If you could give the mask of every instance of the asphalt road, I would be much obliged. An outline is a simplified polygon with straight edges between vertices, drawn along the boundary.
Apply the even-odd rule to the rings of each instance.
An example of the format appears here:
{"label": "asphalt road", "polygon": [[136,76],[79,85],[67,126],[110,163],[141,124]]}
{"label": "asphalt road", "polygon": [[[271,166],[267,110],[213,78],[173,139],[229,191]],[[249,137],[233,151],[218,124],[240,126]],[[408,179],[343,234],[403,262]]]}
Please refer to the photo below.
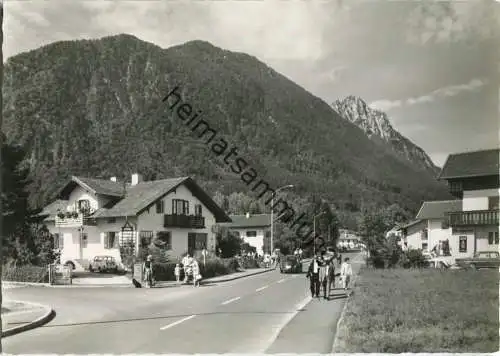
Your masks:
{"label": "asphalt road", "polygon": [[336,290],[337,298],[331,301],[319,300],[310,301],[308,282],[304,274],[288,275],[275,271],[233,281],[194,288],[189,286],[171,288],[145,289],[103,287],[99,288],[57,288],[29,287],[6,290],[3,295],[8,299],[27,300],[52,305],[57,314],[55,319],[43,327],[2,339],[4,352],[16,354],[23,353],[68,353],[79,354],[102,353],[270,353],[299,352],[330,353],[336,324],[345,300],[342,291]]}

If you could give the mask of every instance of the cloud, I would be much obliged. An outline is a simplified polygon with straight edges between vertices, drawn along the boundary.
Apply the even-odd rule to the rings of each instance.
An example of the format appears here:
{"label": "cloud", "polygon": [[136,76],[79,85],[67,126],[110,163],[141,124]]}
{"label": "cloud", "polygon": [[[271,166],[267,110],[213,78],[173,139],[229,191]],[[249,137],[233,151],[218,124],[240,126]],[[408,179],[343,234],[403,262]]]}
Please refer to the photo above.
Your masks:
{"label": "cloud", "polygon": [[469,83],[444,87],[440,88],[422,96],[408,98],[404,100],[396,100],[392,101],[388,100],[380,100],[370,103],[370,107],[383,111],[387,111],[394,108],[432,102],[440,98],[452,97],[464,92],[471,92],[476,91],[487,84],[486,80],[473,79]]}

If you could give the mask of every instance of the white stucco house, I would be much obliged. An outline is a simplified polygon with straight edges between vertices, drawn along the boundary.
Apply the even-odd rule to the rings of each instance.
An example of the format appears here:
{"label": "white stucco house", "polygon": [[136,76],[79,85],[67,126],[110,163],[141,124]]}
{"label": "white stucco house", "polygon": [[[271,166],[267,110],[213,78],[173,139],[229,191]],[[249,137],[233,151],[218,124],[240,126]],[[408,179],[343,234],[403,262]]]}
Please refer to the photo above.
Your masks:
{"label": "white stucco house", "polygon": [[424,252],[430,252],[433,250],[439,253],[439,247],[448,244],[451,256],[455,258],[465,256],[463,252],[460,252],[458,239],[453,237],[452,230],[448,225],[447,220],[447,213],[453,211],[460,211],[462,206],[461,200],[447,200],[445,201],[427,201],[423,203],[418,212],[414,221],[402,227],[402,235],[403,245],[409,249],[420,249]]}
{"label": "white stucco house", "polygon": [[271,223],[271,218],[270,214],[257,214],[253,215],[248,213],[244,215],[231,215],[230,218],[232,222],[225,225],[238,236],[251,246],[255,247],[258,254],[263,255],[265,252],[270,254],[269,248],[270,248],[269,244]]}
{"label": "white stucco house", "polygon": [[166,250],[168,255],[176,258],[187,252],[194,253],[205,248],[214,252],[216,247],[216,238],[211,226],[219,222],[231,222],[229,216],[198,186],[194,180],[188,177],[150,181],[143,181],[141,174],[132,174],[130,182],[118,182],[114,176],[108,180],[73,176],[61,190],[56,200],[44,208],[40,214],[45,217],[44,222],[55,238],[55,242],[61,254],[61,263],[75,266],[83,261],[88,261],[98,255],[114,256],[120,264],[121,260],[120,248],[127,248],[137,253],[140,245],[147,246],[154,239],[161,242],[161,246]]}

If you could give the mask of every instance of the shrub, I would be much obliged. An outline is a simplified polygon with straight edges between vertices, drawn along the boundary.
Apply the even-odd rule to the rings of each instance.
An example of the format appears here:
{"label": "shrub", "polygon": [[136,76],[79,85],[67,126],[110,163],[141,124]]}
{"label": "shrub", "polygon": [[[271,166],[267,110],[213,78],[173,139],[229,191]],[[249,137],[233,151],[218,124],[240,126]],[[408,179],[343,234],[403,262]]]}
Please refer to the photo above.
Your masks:
{"label": "shrub", "polygon": [[45,283],[49,283],[49,276],[48,267],[41,266],[27,265],[17,266],[11,265],[13,266],[4,266],[2,269],[2,280],[6,281],[17,282]]}
{"label": "shrub", "polygon": [[238,260],[239,266],[244,269],[250,269],[261,268],[257,259],[246,256],[244,256]]}
{"label": "shrub", "polygon": [[411,249],[412,250],[405,251],[402,255],[402,257],[400,261],[400,265],[405,268],[421,268],[426,267],[428,263],[427,262],[421,250]]}

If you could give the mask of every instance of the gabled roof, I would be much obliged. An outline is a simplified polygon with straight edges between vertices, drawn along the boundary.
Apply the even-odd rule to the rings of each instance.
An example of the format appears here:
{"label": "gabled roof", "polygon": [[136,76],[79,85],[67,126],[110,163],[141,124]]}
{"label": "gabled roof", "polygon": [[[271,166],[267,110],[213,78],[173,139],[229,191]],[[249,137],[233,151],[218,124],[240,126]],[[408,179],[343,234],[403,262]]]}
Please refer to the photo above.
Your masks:
{"label": "gabled roof", "polygon": [[115,182],[110,180],[82,177],[72,176],[70,181],[62,188],[59,194],[59,199],[67,199],[75,187],[79,186],[90,191],[95,194],[99,194],[114,197],[122,197],[124,193],[124,184],[119,182]]}
{"label": "gabled roof", "polygon": [[214,215],[217,222],[230,222],[231,220],[228,216],[196,182],[189,177],[183,177],[179,178],[167,179],[153,181],[141,182],[133,186],[127,186],[125,197],[113,206],[109,208],[98,209],[92,216],[97,218],[104,217],[112,217],[133,216],[141,213],[153,205],[157,201],[176,189],[181,185],[185,185],[199,201],[203,203]]}
{"label": "gabled roof", "polygon": [[445,201],[431,201],[423,202],[422,206],[417,214],[416,219],[422,220],[431,219],[443,219],[446,217],[446,213],[456,211],[462,211],[462,200],[449,200]]}
{"label": "gabled roof", "polygon": [[[101,194],[117,198],[110,204],[101,208],[92,214],[92,218],[104,218],[134,216],[142,212],[151,206],[158,200],[162,198],[174,190],[181,185],[185,185],[199,201],[205,205],[214,215],[217,222],[231,222],[230,218],[196,182],[189,177],[185,177],[143,182],[133,185],[128,184],[124,187],[123,183],[90,178],[72,177],[71,181],[62,190],[60,196],[67,197],[77,184],[98,194]],[[67,204],[67,200],[63,200],[64,206]]]}
{"label": "gabled roof", "polygon": [[227,227],[232,228],[265,228],[270,227],[271,223],[271,219],[270,214],[256,214],[254,215],[250,215],[247,219],[247,215],[231,215],[230,217],[233,223],[226,224]]}
{"label": "gabled roof", "polygon": [[454,154],[449,155],[439,176],[438,179],[446,179],[459,178],[476,177],[498,175],[500,174],[500,149],[491,149],[489,150],[483,150],[479,151]]}

